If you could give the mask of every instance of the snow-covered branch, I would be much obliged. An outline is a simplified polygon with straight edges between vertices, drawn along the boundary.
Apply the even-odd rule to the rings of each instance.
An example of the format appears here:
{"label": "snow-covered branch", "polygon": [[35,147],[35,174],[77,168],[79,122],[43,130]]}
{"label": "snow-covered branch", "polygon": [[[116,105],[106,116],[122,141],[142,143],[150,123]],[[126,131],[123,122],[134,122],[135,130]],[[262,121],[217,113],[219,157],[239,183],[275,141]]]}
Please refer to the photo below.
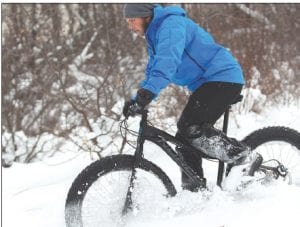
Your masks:
{"label": "snow-covered branch", "polygon": [[85,19],[80,15],[78,11],[74,10],[73,12],[74,14],[82,25],[85,26],[87,25],[87,23]]}
{"label": "snow-covered branch", "polygon": [[256,10],[253,10],[248,7],[244,4],[237,4],[237,7],[242,11],[253,18],[254,18],[262,23],[266,24],[268,27],[273,28],[276,26],[272,24],[267,17],[266,17],[262,14]]}
{"label": "snow-covered branch", "polygon": [[95,32],[88,43],[87,44],[81,53],[81,54],[76,57],[73,62],[75,65],[75,66],[79,67],[87,60],[93,57],[93,53],[88,54],[88,52],[90,48],[92,43],[95,39],[98,34],[99,33]]}
{"label": "snow-covered branch", "polygon": [[69,69],[72,75],[76,75],[77,80],[80,80],[86,82],[87,80],[91,82],[91,84],[97,84],[102,78],[99,77],[97,78],[94,77],[96,76],[90,75],[79,70],[79,69],[86,61],[94,56],[94,54],[92,53],[88,53],[89,50],[93,42],[98,34],[99,33],[95,32],[80,54],[73,60],[73,63],[68,66]]}

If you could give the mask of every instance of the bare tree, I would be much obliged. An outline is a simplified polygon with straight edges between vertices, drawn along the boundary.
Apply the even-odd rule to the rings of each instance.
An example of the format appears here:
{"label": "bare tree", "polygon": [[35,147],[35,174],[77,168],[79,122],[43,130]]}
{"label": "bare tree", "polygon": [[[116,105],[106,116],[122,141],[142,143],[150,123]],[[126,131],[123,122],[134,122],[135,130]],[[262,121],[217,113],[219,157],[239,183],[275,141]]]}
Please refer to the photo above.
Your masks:
{"label": "bare tree", "polygon": [[[49,134],[73,140],[83,150],[92,150],[100,153],[109,145],[101,143],[101,136],[110,135],[117,138],[116,125],[122,114],[114,108],[119,102],[133,95],[143,75],[146,59],[145,41],[134,36],[129,32],[123,19],[122,4],[106,4],[2,4],[2,133],[5,137],[2,143],[2,151],[6,153],[15,153],[15,161],[33,161],[45,151],[43,135]],[[189,16],[214,35],[216,41],[229,48],[242,65],[247,82],[247,88],[254,86],[253,80],[257,80],[262,93],[268,97],[266,100],[282,100],[287,104],[294,96],[299,96],[300,66],[299,50],[300,46],[300,21],[299,4],[198,4],[182,3],[181,6],[187,11]],[[163,92],[157,104],[163,108],[166,100],[173,105],[163,111],[165,116],[178,117],[178,110],[183,108],[188,92],[172,86]],[[85,147],[83,142],[75,141],[72,136],[78,127],[84,127],[88,133],[95,133],[91,138],[91,145]],[[25,153],[21,155],[16,151],[20,149],[19,136],[21,132],[33,141]],[[260,77],[256,78],[254,72],[259,72]],[[177,98],[175,103],[172,96]]]}

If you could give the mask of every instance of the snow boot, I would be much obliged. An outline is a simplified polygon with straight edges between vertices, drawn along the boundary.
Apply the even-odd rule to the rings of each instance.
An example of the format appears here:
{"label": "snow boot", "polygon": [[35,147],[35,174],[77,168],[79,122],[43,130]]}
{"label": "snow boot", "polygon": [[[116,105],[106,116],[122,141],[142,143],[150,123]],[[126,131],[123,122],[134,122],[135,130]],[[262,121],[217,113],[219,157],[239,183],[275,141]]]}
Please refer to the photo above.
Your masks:
{"label": "snow boot", "polygon": [[263,156],[256,152],[253,152],[248,155],[249,156],[242,157],[237,160],[233,163],[229,163],[227,166],[226,171],[226,175],[227,177],[231,169],[235,166],[245,165],[245,167],[243,171],[245,172],[245,175],[250,176],[254,176],[255,172],[258,170],[261,165],[263,161]]}
{"label": "snow boot", "polygon": [[201,126],[197,125],[193,125],[188,128],[187,136],[190,143],[197,149],[201,149],[204,153],[213,158],[215,158],[226,163],[232,163],[241,158],[246,156],[250,153],[250,149],[243,143],[233,138],[227,137],[221,130],[215,129],[211,124],[205,124]]}

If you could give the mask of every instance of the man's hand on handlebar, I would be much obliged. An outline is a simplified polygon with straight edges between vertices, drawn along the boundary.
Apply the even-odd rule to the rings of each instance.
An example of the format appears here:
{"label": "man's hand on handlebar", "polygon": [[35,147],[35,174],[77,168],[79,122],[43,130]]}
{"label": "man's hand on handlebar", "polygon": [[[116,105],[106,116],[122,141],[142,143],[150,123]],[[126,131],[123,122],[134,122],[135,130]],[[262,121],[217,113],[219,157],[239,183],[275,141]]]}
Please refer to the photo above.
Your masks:
{"label": "man's hand on handlebar", "polygon": [[130,116],[134,116],[137,114],[141,114],[143,109],[149,104],[154,97],[155,95],[150,91],[142,88],[138,90],[137,95],[135,100],[126,101],[123,108],[123,115],[127,118]]}
{"label": "man's hand on handlebar", "polygon": [[133,100],[129,100],[131,101],[126,101],[123,108],[123,116],[124,114],[125,118],[128,118],[130,116],[134,117],[137,114],[141,114],[141,113],[143,109],[144,108],[140,106]]}
{"label": "man's hand on handlebar", "polygon": [[128,112],[128,116],[126,117],[131,116],[133,117],[137,114],[141,114],[143,109],[144,109],[144,108],[140,106],[136,103],[135,104],[130,106]]}

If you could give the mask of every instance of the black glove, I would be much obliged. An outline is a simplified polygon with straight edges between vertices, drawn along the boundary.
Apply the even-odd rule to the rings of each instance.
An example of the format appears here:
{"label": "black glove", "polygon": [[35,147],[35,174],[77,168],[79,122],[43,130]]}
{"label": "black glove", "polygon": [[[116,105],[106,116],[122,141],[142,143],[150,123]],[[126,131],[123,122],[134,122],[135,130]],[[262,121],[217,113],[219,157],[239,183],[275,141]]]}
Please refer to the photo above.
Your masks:
{"label": "black glove", "polygon": [[136,100],[134,100],[126,101],[123,108],[123,114],[127,119],[128,117],[129,116],[134,116],[137,114],[141,114],[141,112],[144,108],[146,106],[149,104],[155,95],[151,92],[148,90],[142,88],[140,89],[139,89],[137,93]]}
{"label": "black glove", "polygon": [[130,116],[135,116],[137,114],[141,114],[143,109],[143,107],[142,107],[135,102],[134,100],[129,100],[131,101],[126,101],[123,108],[123,114],[127,119]]}
{"label": "black glove", "polygon": [[154,98],[155,94],[154,94],[150,91],[146,89],[145,89],[142,88],[137,91],[136,103],[143,108],[149,104],[152,100]]}
{"label": "black glove", "polygon": [[135,104],[135,101],[133,100],[129,100],[131,101],[125,101],[123,109],[123,115],[127,118],[129,115],[129,108]]}

